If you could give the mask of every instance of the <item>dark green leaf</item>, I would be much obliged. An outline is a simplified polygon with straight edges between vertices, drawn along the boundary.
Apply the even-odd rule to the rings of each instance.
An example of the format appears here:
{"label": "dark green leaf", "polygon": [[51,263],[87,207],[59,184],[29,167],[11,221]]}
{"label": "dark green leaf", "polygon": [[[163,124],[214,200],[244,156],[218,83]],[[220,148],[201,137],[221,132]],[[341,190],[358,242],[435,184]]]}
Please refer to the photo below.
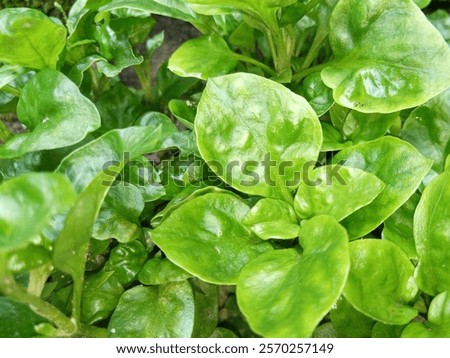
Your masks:
{"label": "dark green leaf", "polygon": [[195,305],[195,317],[192,337],[197,338],[209,338],[214,332],[218,323],[219,307],[218,287],[215,285],[208,284],[198,279],[190,280],[194,295]]}

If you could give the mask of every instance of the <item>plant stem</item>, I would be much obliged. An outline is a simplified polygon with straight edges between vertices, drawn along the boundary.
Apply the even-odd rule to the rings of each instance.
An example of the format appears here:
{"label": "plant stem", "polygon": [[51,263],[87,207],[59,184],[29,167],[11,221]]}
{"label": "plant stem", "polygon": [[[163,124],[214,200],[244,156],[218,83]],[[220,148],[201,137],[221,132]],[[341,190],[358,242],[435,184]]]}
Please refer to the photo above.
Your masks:
{"label": "plant stem", "polygon": [[142,89],[144,93],[144,99],[147,104],[150,104],[152,100],[151,89],[152,89],[151,78],[151,73],[150,62],[146,60],[141,64],[133,67],[138,78]]}
{"label": "plant stem", "polygon": [[307,14],[312,10],[319,4],[321,0],[311,0],[306,4],[305,13]]}
{"label": "plant stem", "polygon": [[1,119],[0,122],[0,140],[4,142],[7,142],[11,137],[12,139],[13,135],[9,129]]}
{"label": "plant stem", "polygon": [[82,337],[95,338],[107,338],[108,336],[108,331],[107,329],[94,326],[84,325],[84,324],[80,327],[78,336]]}
{"label": "plant stem", "polygon": [[319,29],[307,54],[301,68],[303,70],[308,68],[313,62],[316,59],[321,46],[328,34],[327,32],[321,31]]}
{"label": "plant stem", "polygon": [[330,66],[331,64],[331,62],[327,62],[329,63],[326,63],[311,67],[307,69],[301,71],[295,74],[292,78],[292,82],[296,82],[313,73],[318,72],[325,68]]}
{"label": "plant stem", "polygon": [[276,76],[276,72],[268,66],[261,62],[253,58],[240,54],[235,54],[236,59],[240,60],[240,61],[252,64],[257,66],[261,68],[265,71],[272,76]]}
{"label": "plant stem", "polygon": [[29,306],[32,310],[42,317],[46,318],[55,324],[58,328],[57,335],[63,337],[69,337],[76,333],[77,328],[74,322],[55,307],[47,302],[36,296],[27,293],[25,289],[18,285],[12,276],[7,274],[0,277],[0,290],[3,294]]}
{"label": "plant stem", "polygon": [[20,95],[20,90],[9,85],[4,85],[0,90],[6,93],[12,94],[13,95],[17,97],[21,96]]}

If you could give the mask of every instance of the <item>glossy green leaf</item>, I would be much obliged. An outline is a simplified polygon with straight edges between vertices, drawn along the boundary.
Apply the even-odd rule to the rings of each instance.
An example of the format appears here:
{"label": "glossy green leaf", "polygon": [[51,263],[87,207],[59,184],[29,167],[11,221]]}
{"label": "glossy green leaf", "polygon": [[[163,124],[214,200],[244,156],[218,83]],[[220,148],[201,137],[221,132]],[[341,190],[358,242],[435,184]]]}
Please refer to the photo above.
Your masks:
{"label": "glossy green leaf", "polygon": [[84,146],[73,152],[62,161],[57,170],[69,177],[77,190],[81,190],[88,185],[91,180],[102,171],[106,174],[105,182],[114,182],[115,178],[120,171],[118,167],[121,163],[125,163],[144,154],[171,147],[176,145],[171,137],[177,130],[174,124],[165,116],[149,118],[146,122],[139,123],[135,126],[122,129],[112,130],[95,140],[90,142]]}
{"label": "glossy green leaf", "polygon": [[347,229],[351,238],[358,238],[372,231],[396,210],[415,192],[431,166],[431,162],[425,158],[413,147],[408,143],[393,137],[386,136],[376,140],[359,144],[342,150],[332,159],[336,164],[345,160],[345,166],[358,168],[375,175],[384,182],[385,188],[371,203],[352,214],[342,222]]}
{"label": "glossy green leaf", "polygon": [[111,337],[150,338],[187,338],[191,336],[194,322],[194,301],[192,289],[188,282],[181,282],[149,287],[137,286],[125,292],[121,297],[118,305],[112,316],[108,326],[109,333]]}
{"label": "glossy green leaf", "polygon": [[176,50],[169,60],[168,68],[176,74],[182,77],[194,77],[205,80],[209,78],[226,74],[232,71],[236,66],[238,62],[234,53],[228,47],[225,41],[217,35],[213,34],[212,35],[200,37],[186,41],[181,47]]}
{"label": "glossy green leaf", "polygon": [[348,237],[344,228],[337,223],[335,219],[329,216],[319,216],[304,223],[300,232],[300,242],[304,250],[302,256],[294,249],[279,250],[266,253],[253,260],[243,269],[238,281],[237,292],[239,307],[246,317],[250,325],[255,332],[265,337],[309,337],[326,314],[336,302],[343,290],[349,269],[348,246]]}
{"label": "glossy green leaf", "polygon": [[433,161],[432,173],[429,174],[427,182],[444,170],[445,159],[450,152],[450,88],[448,90],[415,109],[406,120],[400,133],[400,137],[413,145],[425,156]]}
{"label": "glossy green leaf", "polygon": [[260,200],[251,210],[243,220],[242,223],[247,226],[259,237],[264,240],[273,239],[292,239],[297,237],[300,228],[297,223],[297,219],[293,208],[288,202],[276,199],[266,198]]}
{"label": "glossy green leaf", "polygon": [[407,323],[417,315],[417,310],[410,305],[419,290],[413,278],[414,267],[404,252],[391,242],[376,239],[357,240],[350,244],[350,272],[344,292],[345,297],[352,306],[367,316],[387,324],[399,325]]}
{"label": "glossy green leaf", "polygon": [[377,322],[373,327],[371,338],[400,338],[403,328],[404,330],[405,325],[389,325],[379,322]]}
{"label": "glossy green leaf", "polygon": [[6,297],[0,297],[0,320],[4,323],[0,325],[0,338],[24,338],[37,337],[38,335],[34,327],[40,324],[48,322],[46,319],[36,314],[27,306]]}
{"label": "glossy green leaf", "polygon": [[120,297],[124,290],[120,282],[113,272],[98,272],[87,277],[84,284],[81,306],[81,319],[84,324],[91,324],[100,321],[109,317],[116,307],[119,301]]}
{"label": "glossy green leaf", "polygon": [[442,9],[440,9],[431,14],[427,15],[428,20],[435,26],[442,35],[446,41],[449,46],[450,46],[450,14],[446,11]]}
{"label": "glossy green leaf", "polygon": [[58,59],[66,44],[66,31],[65,27],[54,22],[41,12],[33,9],[21,8],[9,8],[0,10],[0,23],[2,24],[0,30],[0,61],[5,63],[38,69],[49,68],[55,69]]}
{"label": "glossy green leaf", "polygon": [[82,141],[88,133],[93,131],[100,126],[100,117],[93,103],[83,96],[77,87],[69,79],[59,72],[52,70],[43,70],[26,84],[22,91],[17,107],[17,113],[22,123],[29,128],[30,132],[14,136],[10,141],[0,147],[0,158],[16,158],[28,153],[43,150],[47,150],[69,146]]}
{"label": "glossy green leaf", "polygon": [[342,135],[334,126],[330,124],[325,122],[321,122],[323,140],[322,145],[320,150],[321,152],[334,151],[340,150],[353,144],[349,141],[345,141]]}
{"label": "glossy green leaf", "polygon": [[198,146],[201,155],[215,173],[223,180],[240,191],[254,195],[291,200],[290,190],[298,186],[304,165],[308,162],[317,160],[322,140],[320,124],[314,111],[304,99],[277,83],[252,74],[237,73],[216,78],[209,80],[199,103],[195,124]]}
{"label": "glossy green leaf", "polygon": [[120,242],[128,242],[138,238],[142,233],[139,217],[144,208],[145,202],[139,189],[133,185],[129,184],[127,186],[120,184],[111,188],[104,201],[94,226],[92,237],[98,240],[105,240],[113,238]]}
{"label": "glossy green leaf", "polygon": [[195,276],[207,282],[221,284],[235,284],[241,270],[250,260],[271,249],[270,245],[261,241],[246,227],[241,222],[251,209],[242,200],[230,193],[209,193],[191,200],[179,207],[152,232],[153,241],[158,245],[171,261]]}
{"label": "glossy green leaf", "polygon": [[301,94],[307,99],[309,103],[316,112],[319,117],[324,114],[330,109],[334,102],[332,92],[323,82],[320,75],[320,72],[317,72],[306,77],[303,82],[303,89]]}
{"label": "glossy green leaf", "polygon": [[141,283],[145,285],[156,285],[165,284],[171,282],[176,282],[183,281],[192,276],[169,260],[165,258],[155,257],[145,262],[140,271],[138,278]]}
{"label": "glossy green leaf", "polygon": [[195,304],[195,313],[194,326],[192,336],[194,338],[209,338],[214,332],[218,323],[219,315],[219,290],[218,286],[206,283],[196,278],[189,280],[193,289]]}
{"label": "glossy green leaf", "polygon": [[330,111],[330,116],[332,121],[335,126],[343,135],[347,139],[357,143],[363,141],[368,141],[376,139],[385,135],[393,123],[398,117],[397,113],[382,114],[378,113],[364,113],[334,104]]}
{"label": "glossy green leaf", "polygon": [[115,275],[124,286],[132,282],[137,276],[147,259],[147,253],[143,244],[138,241],[134,241],[124,244],[120,244],[113,248],[108,260],[104,266],[104,271],[113,271]]}
{"label": "glossy green leaf", "polygon": [[428,294],[433,296],[444,291],[450,291],[450,272],[448,268],[450,257],[450,208],[449,204],[450,200],[450,167],[447,167],[446,171],[434,179],[425,189],[415,212],[414,217],[414,236],[419,260],[419,264],[416,271],[416,279],[421,290]]}
{"label": "glossy green leaf", "polygon": [[420,196],[414,193],[408,200],[389,217],[384,222],[384,227],[382,233],[382,239],[393,242],[407,254],[410,259],[417,259],[417,255],[413,232],[413,219],[414,213],[419,202]]}
{"label": "glossy green leaf", "polygon": [[59,174],[41,173],[29,173],[9,180],[0,185],[0,252],[10,252],[26,246],[37,238],[42,231],[50,225],[51,220],[54,216],[67,210],[75,201],[76,195],[72,186],[68,180],[63,176]]}
{"label": "glossy green leaf", "polygon": [[332,88],[335,101],[343,106],[367,113],[389,113],[422,104],[446,89],[450,84],[450,50],[439,32],[428,21],[423,13],[409,0],[392,1],[388,0],[372,0],[368,1],[350,0],[340,0],[330,18],[330,43],[336,59],[321,74],[326,85]]}
{"label": "glossy green leaf", "polygon": [[179,100],[175,99],[170,101],[168,105],[171,112],[186,128],[190,129],[194,129],[194,122],[196,113],[196,109],[194,105],[191,101]]}
{"label": "glossy green leaf", "polygon": [[34,269],[38,268],[44,265],[51,265],[51,256],[50,252],[47,248],[33,244],[21,249],[17,249],[5,255],[5,266],[6,270],[12,273],[16,274],[27,273]]}
{"label": "glossy green leaf", "polygon": [[335,308],[330,311],[330,316],[331,322],[335,330],[345,337],[352,338],[367,338],[371,337],[372,331],[375,321],[356,310],[343,296],[338,301]]}
{"label": "glossy green leaf", "polygon": [[340,221],[361,208],[369,204],[382,192],[385,187],[384,183],[374,175],[359,169],[347,167],[340,165],[326,165],[318,168],[312,171],[303,181],[300,185],[296,194],[294,204],[294,209],[300,219],[309,219],[315,216],[324,214],[333,216],[338,221]]}
{"label": "glossy green leaf", "polygon": [[14,65],[4,65],[0,67],[0,89],[6,85],[13,81],[21,75],[27,71],[22,66]]}
{"label": "glossy green leaf", "polygon": [[411,323],[403,330],[402,335],[403,338],[448,338],[450,335],[450,313],[449,309],[450,305],[450,291],[445,291],[436,296],[432,301],[428,310],[428,314],[427,315],[428,321],[424,323]]}

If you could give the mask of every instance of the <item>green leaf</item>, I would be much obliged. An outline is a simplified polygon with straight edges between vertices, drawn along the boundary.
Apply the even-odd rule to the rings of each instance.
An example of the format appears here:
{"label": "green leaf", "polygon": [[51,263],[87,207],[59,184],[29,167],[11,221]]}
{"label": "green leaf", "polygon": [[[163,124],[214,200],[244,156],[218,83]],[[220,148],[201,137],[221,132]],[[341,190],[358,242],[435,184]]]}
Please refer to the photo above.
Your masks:
{"label": "green leaf", "polygon": [[421,9],[422,9],[428,6],[431,2],[431,0],[413,0],[416,5]]}
{"label": "green leaf", "polygon": [[111,188],[104,201],[94,226],[92,237],[98,240],[105,240],[114,238],[120,242],[129,242],[136,239],[142,235],[142,231],[139,218],[144,208],[145,202],[139,189],[132,184],[124,185],[120,184]]}
{"label": "green leaf", "polygon": [[416,316],[418,312],[409,305],[419,291],[414,280],[414,267],[404,252],[391,242],[375,239],[366,239],[350,243],[350,272],[344,292],[345,298],[358,310],[367,316],[384,323],[397,325],[406,324]]}
{"label": "green leaf", "polygon": [[184,43],[173,54],[169,59],[168,68],[180,77],[193,77],[205,80],[209,78],[226,74],[232,71],[236,66],[238,62],[235,53],[228,48],[226,41],[217,35],[213,34],[189,40]]}
{"label": "green leaf", "polygon": [[371,337],[372,331],[375,321],[359,312],[342,296],[338,301],[336,306],[330,313],[331,323],[336,331],[345,337],[352,338],[367,338]]}
{"label": "green leaf", "polygon": [[138,118],[142,111],[140,98],[131,89],[120,83],[118,84],[102,94],[96,103],[96,105],[102,119],[102,123],[101,128],[96,132],[102,134],[112,129],[123,128],[131,126]]}
{"label": "green leaf", "polygon": [[143,244],[137,240],[132,242],[118,245],[112,249],[110,256],[104,267],[104,271],[113,271],[123,286],[127,285],[135,279],[142,268],[147,258],[147,253]]}
{"label": "green leaf", "polygon": [[194,295],[195,305],[195,313],[194,326],[192,336],[194,338],[209,338],[214,332],[218,323],[219,315],[219,301],[218,286],[209,284],[195,278],[190,280]]}
{"label": "green leaf", "polygon": [[297,224],[297,219],[293,208],[288,202],[276,199],[266,198],[260,200],[251,210],[243,220],[242,223],[247,226],[260,238],[264,240],[273,239],[292,239],[297,237],[300,228]]}
{"label": "green leaf", "polygon": [[363,141],[368,141],[376,139],[385,135],[393,123],[398,117],[398,113],[381,114],[379,113],[363,113],[339,106],[338,104],[334,104],[330,111],[331,120],[337,129],[343,134],[345,138],[356,143]]}
{"label": "green leaf", "polygon": [[110,187],[104,183],[108,178],[104,173],[100,173],[92,181],[80,194],[75,204],[69,212],[66,218],[63,229],[54,244],[53,253],[53,261],[56,268],[72,276],[74,283],[73,306],[73,315],[78,322],[80,318],[81,297],[83,285],[86,262],[87,252],[94,224],[104,199]]}
{"label": "green leaf", "polygon": [[142,284],[147,285],[156,285],[165,284],[171,282],[176,282],[183,281],[192,276],[184,270],[173,263],[169,259],[159,257],[155,257],[147,261],[146,261],[139,273],[138,279]]}
{"label": "green leaf", "polygon": [[51,256],[50,252],[47,248],[33,244],[31,244],[21,249],[17,249],[5,255],[5,266],[6,270],[10,272],[15,274],[28,273],[32,270],[40,267],[47,264],[51,264]]}
{"label": "green leaf", "polygon": [[450,89],[412,111],[410,115],[405,122],[399,136],[413,145],[426,157],[433,160],[432,172],[428,176],[426,181],[428,182],[438,174],[443,172],[446,158],[450,151]]}
{"label": "green leaf", "polygon": [[429,15],[427,15],[428,20],[435,26],[442,35],[446,41],[449,46],[450,46],[450,14],[446,11],[442,9],[440,9]]}
{"label": "green leaf", "polygon": [[404,330],[405,325],[389,325],[379,322],[377,322],[373,327],[371,338],[400,338],[403,328]]}
{"label": "green leaf", "polygon": [[214,331],[209,338],[220,338],[218,339],[227,338],[239,338],[234,332],[226,328],[221,327],[217,327]]}
{"label": "green leaf", "polygon": [[221,284],[235,284],[241,270],[250,260],[271,249],[270,245],[255,237],[251,231],[241,223],[243,219],[251,209],[242,200],[230,193],[210,193],[190,200],[172,212],[152,233],[153,240],[167,256],[174,263],[195,276],[207,282]]}
{"label": "green leaf", "polygon": [[413,232],[413,216],[420,198],[419,194],[413,194],[406,202],[384,221],[384,227],[382,233],[382,239],[392,242],[404,251],[410,259],[417,259],[417,255]]}
{"label": "green leaf", "polygon": [[0,320],[6,324],[0,325],[0,338],[24,338],[37,337],[38,335],[34,327],[40,324],[48,322],[46,319],[36,314],[27,306],[6,297],[0,297]]}
{"label": "green leaf", "polygon": [[450,335],[450,314],[449,310],[450,302],[450,292],[446,291],[436,296],[432,301],[428,310],[428,321],[424,323],[418,323],[418,322],[409,324],[402,332],[402,338],[406,337],[409,338],[448,338]]}
{"label": "green leaf", "polygon": [[15,136],[0,148],[0,158],[14,158],[22,156],[27,153],[64,147],[75,144],[83,140],[87,134],[100,127],[100,117],[93,103],[82,95],[76,85],[61,73],[53,70],[44,70],[39,73],[24,86],[17,107],[17,113],[20,121],[29,128],[30,132]]}
{"label": "green leaf", "polygon": [[306,77],[303,82],[302,94],[316,112],[318,116],[322,116],[324,114],[330,109],[334,102],[332,95],[332,91],[323,83],[319,71]]}
{"label": "green leaf", "polygon": [[9,180],[0,185],[0,252],[10,252],[24,247],[35,240],[44,229],[49,226],[52,218],[58,214],[63,212],[71,206],[75,201],[76,195],[70,182],[63,176],[59,174],[43,173],[30,173]]}
{"label": "green leaf", "polygon": [[194,322],[194,301],[192,289],[187,281],[177,283],[171,283],[163,285],[147,287],[137,286],[125,292],[121,297],[118,305],[109,323],[108,328],[111,337],[148,338],[187,338],[191,336]]}
{"label": "green leaf", "polygon": [[315,216],[324,214],[333,216],[338,221],[342,220],[359,209],[369,204],[382,192],[385,187],[384,183],[374,175],[359,169],[347,167],[340,165],[326,165],[318,168],[312,171],[301,183],[296,194],[294,204],[294,209],[300,219],[309,219]]}
{"label": "green leaf", "polygon": [[141,123],[138,122],[136,126],[120,129],[112,130],[95,140],[90,142],[67,156],[61,163],[56,171],[63,173],[70,178],[76,189],[80,191],[88,185],[98,173],[103,171],[106,175],[106,183],[110,182],[109,186],[114,182],[115,178],[120,171],[119,166],[124,164],[133,159],[141,157],[144,154],[175,146],[176,146],[172,138],[173,134],[177,132],[175,125],[164,115],[150,118],[144,116]]}
{"label": "green leaf", "polygon": [[11,82],[13,81],[26,72],[25,68],[22,67],[17,65],[4,65],[0,67],[0,89],[7,85]]}
{"label": "green leaf", "polygon": [[33,9],[21,8],[9,8],[0,10],[0,22],[2,25],[0,29],[0,61],[5,63],[38,69],[50,68],[55,69],[58,59],[66,44],[66,30],[64,26],[56,23],[39,11]]}
{"label": "green leaf", "polygon": [[416,279],[418,284],[422,291],[432,296],[442,292],[450,290],[450,271],[447,269],[450,258],[450,208],[448,204],[450,201],[450,167],[447,167],[446,171],[434,179],[425,189],[414,214],[414,236],[419,260],[419,264],[416,270]]}
{"label": "green leaf", "polygon": [[322,130],[323,142],[320,150],[321,152],[334,151],[340,150],[353,144],[350,142],[346,142],[343,137],[341,133],[332,125],[328,123],[324,122],[320,122],[321,124]]}
{"label": "green leaf", "polygon": [[317,160],[322,140],[321,128],[317,116],[305,99],[293,93],[281,85],[270,80],[252,74],[238,73],[209,80],[199,103],[195,124],[198,146],[201,155],[215,173],[224,181],[240,191],[250,194],[293,201],[289,190],[297,187],[300,183],[301,172],[306,163]]}
{"label": "green leaf", "polygon": [[120,282],[113,272],[98,272],[87,277],[84,285],[81,306],[81,319],[84,324],[91,324],[100,321],[109,317],[116,307],[119,301],[120,297],[124,290]]}
{"label": "green leaf", "polygon": [[347,229],[351,238],[358,238],[370,232],[378,226],[407,200],[419,186],[431,166],[431,162],[425,158],[413,147],[408,143],[393,137],[386,136],[370,142],[366,142],[344,149],[333,158],[334,163],[341,163],[345,160],[345,166],[358,168],[375,175],[384,182],[385,188],[371,203],[352,214],[342,222]]}
{"label": "green leaf", "polygon": [[246,317],[253,331],[265,337],[309,337],[340,296],[345,284],[349,268],[348,247],[348,237],[344,228],[337,223],[335,219],[329,216],[319,216],[305,223],[300,232],[300,242],[304,250],[302,256],[294,249],[272,251],[264,254],[253,260],[243,269],[238,281],[237,292],[239,307]]}
{"label": "green leaf", "polygon": [[322,78],[327,86],[332,88],[335,101],[343,106],[367,113],[389,113],[422,104],[446,89],[450,84],[450,50],[439,32],[428,21],[423,13],[409,0],[392,1],[388,0],[367,1],[351,0],[340,0],[330,18],[330,43],[336,59],[322,71]]}
{"label": "green leaf", "polygon": [[191,101],[179,100],[175,99],[170,101],[168,105],[171,112],[185,127],[192,130],[194,127],[194,122],[196,113],[196,109]]}

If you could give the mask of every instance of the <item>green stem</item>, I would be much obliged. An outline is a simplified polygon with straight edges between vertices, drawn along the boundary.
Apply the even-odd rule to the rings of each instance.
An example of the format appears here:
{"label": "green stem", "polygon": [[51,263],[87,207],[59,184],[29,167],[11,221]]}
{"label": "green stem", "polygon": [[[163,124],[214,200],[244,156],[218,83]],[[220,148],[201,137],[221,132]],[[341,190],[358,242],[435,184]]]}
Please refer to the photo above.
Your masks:
{"label": "green stem", "polygon": [[78,335],[81,337],[96,338],[106,338],[108,337],[108,333],[107,329],[93,326],[85,325],[81,325],[79,331]]}
{"label": "green stem", "polygon": [[308,68],[313,62],[316,59],[323,42],[329,33],[320,31],[318,32],[317,32],[312,44],[306,56],[301,68],[303,70]]}
{"label": "green stem", "polygon": [[136,74],[138,78],[142,89],[144,93],[144,99],[147,104],[151,103],[152,99],[151,88],[152,90],[151,78],[151,74],[150,61],[145,60],[142,64],[134,66],[134,69]]}
{"label": "green stem", "polygon": [[20,97],[20,90],[9,85],[4,85],[0,90],[6,93],[12,94],[13,95],[17,97]]}
{"label": "green stem", "polygon": [[276,72],[268,66],[261,62],[253,58],[240,54],[235,54],[236,59],[241,61],[255,65],[261,68],[269,74],[269,75],[274,76],[276,75]]}
{"label": "green stem", "polygon": [[44,265],[40,267],[32,270],[31,269],[29,276],[29,282],[27,290],[29,294],[36,296],[40,296],[50,273],[51,273],[51,265]]}
{"label": "green stem", "polygon": [[318,72],[325,68],[330,66],[332,62],[328,62],[323,64],[308,68],[297,73],[292,77],[292,82],[296,82],[313,73]]}
{"label": "green stem", "polygon": [[2,120],[0,120],[0,140],[4,142],[7,142],[11,137],[12,139],[13,135],[12,133]]}
{"label": "green stem", "polygon": [[319,4],[321,0],[310,0],[306,6],[305,9],[305,13],[307,14],[312,10]]}
{"label": "green stem", "polygon": [[277,70],[278,62],[278,55],[277,50],[274,43],[274,38],[273,40],[272,34],[269,29],[267,29],[264,31],[268,41],[269,47],[271,51],[274,65]]}
{"label": "green stem", "polygon": [[36,296],[29,294],[25,289],[18,285],[12,276],[8,275],[3,275],[0,279],[0,290],[3,294],[29,306],[32,310],[42,317],[46,318],[52,322],[58,327],[57,336],[66,337],[76,334],[77,328],[74,322],[55,307],[47,302]]}

